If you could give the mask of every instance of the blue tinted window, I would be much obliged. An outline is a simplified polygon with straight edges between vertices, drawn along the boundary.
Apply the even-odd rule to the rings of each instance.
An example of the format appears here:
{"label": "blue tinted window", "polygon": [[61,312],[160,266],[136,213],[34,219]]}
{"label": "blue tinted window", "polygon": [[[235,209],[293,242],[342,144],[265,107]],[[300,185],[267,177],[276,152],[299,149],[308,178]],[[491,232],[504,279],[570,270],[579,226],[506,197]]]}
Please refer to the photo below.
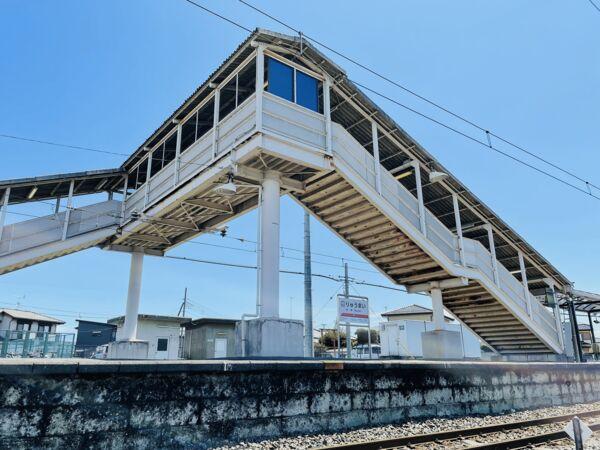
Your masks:
{"label": "blue tinted window", "polygon": [[293,101],[293,69],[290,67],[271,58],[268,58],[268,84],[267,91],[290,101]]}
{"label": "blue tinted window", "polygon": [[296,103],[314,111],[318,112],[318,81],[314,78],[299,71],[296,71]]}

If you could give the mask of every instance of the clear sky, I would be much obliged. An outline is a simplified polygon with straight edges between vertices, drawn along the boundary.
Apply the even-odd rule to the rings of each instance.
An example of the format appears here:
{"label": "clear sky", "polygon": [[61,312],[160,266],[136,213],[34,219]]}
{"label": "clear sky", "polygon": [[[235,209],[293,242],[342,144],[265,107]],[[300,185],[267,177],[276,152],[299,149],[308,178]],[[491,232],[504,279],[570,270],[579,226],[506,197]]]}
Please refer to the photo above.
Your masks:
{"label": "clear sky", "polygon": [[[281,2],[257,0],[253,3],[399,82],[599,185],[600,141],[600,15],[586,0],[564,1],[552,0],[436,1],[430,0]],[[6,0],[0,3],[0,133],[127,153],[135,150],[246,37],[246,33],[180,0],[80,1]],[[373,96],[394,119],[581,289],[600,292],[598,269],[600,202],[570,189]],[[73,329],[77,317],[102,320],[124,313],[129,263],[128,255],[92,249],[0,277],[0,306],[17,305],[67,320],[64,330]],[[176,314],[186,285],[192,302],[189,316],[222,316],[236,318],[254,309],[256,275],[254,271],[147,257],[144,268],[141,313]],[[122,157],[70,150],[0,138],[0,179],[117,167]],[[254,244],[230,238],[256,239],[256,215],[251,213],[230,223],[230,237],[204,236],[171,252],[175,255],[246,264],[255,264]],[[326,229],[313,222],[314,273],[341,275],[343,258],[350,258],[350,275],[360,280],[392,286]],[[351,77],[468,132],[472,131],[349,63],[334,57]],[[358,285],[352,291],[370,297],[375,321],[380,312],[414,303],[428,305],[428,298]],[[252,28],[261,27],[287,32],[235,0],[197,1]],[[338,282],[314,278],[315,326],[334,323],[335,307],[330,298],[342,287]],[[281,276],[281,316],[303,318],[303,278],[294,274]],[[282,199],[282,246],[293,249],[302,249],[302,211],[290,199]],[[283,249],[282,268],[302,271],[301,252]],[[10,208],[12,212],[51,213],[49,205]],[[9,214],[9,221],[23,220],[22,216]]]}

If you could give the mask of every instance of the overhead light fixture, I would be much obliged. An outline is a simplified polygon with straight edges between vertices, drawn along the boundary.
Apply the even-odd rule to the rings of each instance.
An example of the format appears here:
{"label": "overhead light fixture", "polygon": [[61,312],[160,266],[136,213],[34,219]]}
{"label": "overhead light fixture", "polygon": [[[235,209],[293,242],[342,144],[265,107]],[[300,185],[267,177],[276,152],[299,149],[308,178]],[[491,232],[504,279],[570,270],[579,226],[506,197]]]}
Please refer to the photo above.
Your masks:
{"label": "overhead light fixture", "polygon": [[233,174],[229,173],[228,176],[228,180],[226,183],[220,184],[214,187],[213,190],[216,193],[227,196],[234,196],[237,192],[237,187],[233,179]]}
{"label": "overhead light fixture", "polygon": [[401,173],[395,176],[396,179],[399,180],[407,177],[411,175],[413,172],[414,171],[410,170],[409,171]]}
{"label": "overhead light fixture", "polygon": [[429,181],[432,183],[438,182],[443,180],[447,178],[448,174],[444,172],[436,171],[431,171],[429,174]]}
{"label": "overhead light fixture", "polygon": [[34,186],[30,191],[27,196],[27,199],[32,199],[34,197],[38,190],[38,187],[36,186]]}

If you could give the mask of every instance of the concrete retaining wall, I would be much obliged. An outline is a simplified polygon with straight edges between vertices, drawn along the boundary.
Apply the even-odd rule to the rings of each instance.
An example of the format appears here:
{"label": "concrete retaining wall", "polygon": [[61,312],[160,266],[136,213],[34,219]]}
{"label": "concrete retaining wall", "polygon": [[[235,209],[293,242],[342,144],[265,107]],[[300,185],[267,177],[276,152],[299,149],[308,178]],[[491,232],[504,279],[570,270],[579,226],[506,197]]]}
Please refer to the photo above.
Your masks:
{"label": "concrete retaining wall", "polygon": [[23,361],[8,360],[0,362],[0,448],[119,448],[206,448],[227,442],[294,434],[311,433],[398,422],[416,418],[497,413],[528,408],[600,400],[600,364],[565,364],[386,362],[366,362],[332,363],[297,361],[278,362],[260,361],[251,363],[240,361],[125,362]]}

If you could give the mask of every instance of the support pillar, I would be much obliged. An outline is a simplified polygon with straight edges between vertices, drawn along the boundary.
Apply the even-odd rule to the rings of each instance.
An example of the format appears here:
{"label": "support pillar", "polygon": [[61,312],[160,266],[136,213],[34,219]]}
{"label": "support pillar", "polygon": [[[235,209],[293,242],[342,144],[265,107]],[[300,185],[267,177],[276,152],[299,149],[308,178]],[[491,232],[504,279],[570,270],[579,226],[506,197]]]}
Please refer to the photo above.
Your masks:
{"label": "support pillar", "polygon": [[556,328],[559,340],[560,346],[563,352],[565,351],[565,347],[564,334],[563,327],[561,319],[561,313],[559,305],[556,296],[554,285],[549,278],[544,280],[548,286],[549,293],[552,297],[553,312],[555,318]]}
{"label": "support pillar", "polygon": [[[261,132],[262,128],[262,120],[263,116],[262,112],[263,108],[264,76],[264,46],[259,44],[258,43],[256,58],[256,84],[255,88],[256,104],[256,119],[255,117],[257,131]],[[325,90],[324,91],[324,95],[326,95]]]}
{"label": "support pillar", "polygon": [[583,355],[577,320],[575,307],[571,298],[570,297],[567,301],[569,316],[571,328],[571,334],[573,347],[573,351],[576,362],[583,362]]}
{"label": "support pillar", "polygon": [[462,230],[462,223],[460,213],[458,195],[455,193],[452,194],[456,230],[458,238],[459,250],[459,257],[461,265],[464,266],[466,265],[465,253],[464,248],[464,242]]}
{"label": "support pillar", "polygon": [[493,236],[493,232],[492,228],[490,224],[486,224],[485,229],[487,230],[489,247],[491,255],[491,261],[493,273],[494,283],[499,286],[499,280],[495,244]]}
{"label": "support pillar", "polygon": [[280,229],[280,180],[278,172],[267,171],[262,182],[262,200],[260,225],[261,223],[261,234],[260,265],[261,269],[260,290],[261,308],[260,317],[279,317],[279,257]]}
{"label": "support pillar", "polygon": [[260,244],[258,257],[260,270],[259,279],[259,299],[260,309],[258,318],[242,322],[236,328],[236,354],[248,357],[304,357],[304,322],[299,320],[285,319],[279,318],[279,280],[280,210],[280,174],[275,171],[266,171],[262,183],[260,213]]}
{"label": "support pillar", "polygon": [[0,210],[0,240],[1,240],[7,212],[9,200],[11,188],[9,186],[5,191],[3,195],[2,204]]}
{"label": "support pillar", "polygon": [[180,172],[181,149],[182,129],[182,124],[178,122],[177,128],[176,151],[175,155],[174,174],[174,179],[173,181],[175,187],[179,184]]}
{"label": "support pillar", "polygon": [[108,355],[108,359],[148,359],[149,342],[137,339],[137,331],[143,264],[143,253],[135,251],[130,254],[131,256],[128,291],[126,309],[123,326],[120,333],[117,331],[118,340],[109,344]]}
{"label": "support pillar", "polygon": [[432,316],[434,327],[436,331],[445,329],[444,308],[443,307],[442,292],[440,288],[431,289],[430,294],[432,302]]}
{"label": "support pillar", "polygon": [[137,252],[132,252],[130,270],[128,292],[125,317],[124,319],[122,339],[130,341],[136,340],[141,287],[143,263],[143,253]]}
{"label": "support pillar", "polygon": [[425,215],[425,211],[423,195],[421,175],[420,169],[420,165],[417,161],[413,161],[414,173],[415,171],[416,189],[420,221],[420,226],[422,234],[427,238],[427,232]]}
{"label": "support pillar", "polygon": [[63,226],[62,239],[63,241],[66,240],[72,207],[72,202],[74,190],[74,180],[71,180],[69,187],[69,192],[68,196],[64,222]]}
{"label": "support pillar", "polygon": [[381,178],[381,169],[379,149],[379,142],[377,125],[375,121],[372,121],[372,141],[373,145],[374,165],[375,183],[377,192],[381,195],[382,191]]}
{"label": "support pillar", "polygon": [[526,269],[523,255],[521,251],[519,251],[518,254],[520,269],[524,294],[527,304],[527,312],[529,317],[533,317],[532,298],[529,290]]}
{"label": "support pillar", "polygon": [[323,85],[323,105],[325,121],[326,135],[326,150],[328,154],[332,154],[332,137],[331,114],[331,103],[330,98],[331,84],[331,80],[327,77],[325,77]]}
{"label": "support pillar", "polygon": [[429,331],[425,331],[421,333],[423,356],[426,359],[462,359],[464,356],[461,333],[456,331],[447,330],[445,324],[445,320],[442,291],[440,287],[434,285],[429,291],[432,302],[432,314],[433,330]]}
{"label": "support pillar", "polygon": [[595,333],[592,319],[591,312],[588,312],[588,319],[590,328],[591,338],[591,350],[592,358],[594,358],[595,360],[596,355],[594,350],[594,345],[596,341],[595,338]]}
{"label": "support pillar", "polygon": [[212,156],[214,160],[218,152],[218,141],[219,137],[218,134],[219,129],[218,125],[220,120],[219,116],[220,104],[220,89],[215,89],[214,100],[213,125],[212,148]]}

